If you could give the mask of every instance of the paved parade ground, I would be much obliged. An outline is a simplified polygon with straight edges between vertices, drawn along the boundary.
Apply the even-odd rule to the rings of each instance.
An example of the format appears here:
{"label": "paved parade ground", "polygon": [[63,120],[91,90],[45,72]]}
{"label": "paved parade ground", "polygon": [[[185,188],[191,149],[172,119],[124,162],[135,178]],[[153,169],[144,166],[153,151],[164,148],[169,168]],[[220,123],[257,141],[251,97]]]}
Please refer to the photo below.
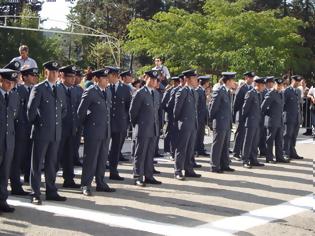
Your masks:
{"label": "paved parade ground", "polygon": [[[264,167],[248,169],[243,168],[240,162],[233,162],[231,166],[237,170],[233,173],[217,174],[210,172],[209,157],[197,157],[197,162],[202,164],[202,168],[195,170],[202,175],[202,179],[188,178],[184,181],[175,180],[173,176],[173,162],[166,158],[159,158],[155,168],[163,173],[156,178],[164,183],[157,186],[148,185],[144,188],[134,186],[131,173],[132,163],[122,163],[119,167],[121,176],[125,177],[125,181],[121,182],[108,180],[108,173],[106,173],[106,179],[110,186],[116,188],[116,193],[101,193],[93,191],[93,197],[85,197],[77,190],[70,190],[61,188],[62,178],[58,177],[59,192],[68,198],[67,202],[59,203],[43,201],[43,206],[33,206],[27,198],[9,196],[9,203],[16,207],[15,214],[0,214],[0,235],[151,235],[228,235],[232,234],[241,235],[315,235],[315,215],[311,209],[314,204],[314,200],[311,194],[313,190],[313,159],[315,155],[315,144],[310,137],[300,135],[297,147],[298,152],[305,159],[292,161],[288,164],[268,164]],[[75,181],[79,184],[81,169],[77,168]],[[126,141],[124,148],[125,153],[130,150],[130,141]],[[211,138],[206,137],[207,149],[210,150]]]}

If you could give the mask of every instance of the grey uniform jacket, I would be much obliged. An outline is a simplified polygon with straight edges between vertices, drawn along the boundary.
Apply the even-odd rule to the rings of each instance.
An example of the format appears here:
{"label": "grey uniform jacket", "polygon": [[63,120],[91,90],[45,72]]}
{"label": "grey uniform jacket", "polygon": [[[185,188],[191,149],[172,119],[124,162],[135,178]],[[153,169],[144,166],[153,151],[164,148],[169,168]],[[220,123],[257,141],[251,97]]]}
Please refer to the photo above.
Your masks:
{"label": "grey uniform jacket", "polygon": [[27,117],[27,107],[29,99],[29,92],[25,87],[24,85],[18,85],[16,91],[18,93],[19,97],[19,112],[17,117],[15,121],[15,129],[16,137],[19,139],[29,139],[31,135],[31,132],[32,126]]}
{"label": "grey uniform jacket", "polygon": [[261,107],[262,112],[265,117],[264,120],[264,126],[267,127],[281,127],[283,124],[283,114],[282,116],[283,111],[284,101],[282,92],[279,93],[275,90],[271,90],[270,92],[266,94],[265,99],[262,104]]}
{"label": "grey uniform jacket", "polygon": [[209,120],[212,125],[213,129],[222,130],[228,130],[231,128],[232,118],[232,114],[230,98],[229,94],[227,90],[224,86],[220,86],[219,89],[214,91],[213,94],[211,103],[209,107]]}
{"label": "grey uniform jacket", "polygon": [[32,90],[29,98],[27,115],[30,122],[34,124],[32,132],[32,138],[36,140],[53,141],[60,141],[61,137],[62,127],[62,119],[67,113],[63,92],[59,86],[56,86],[56,98],[55,98],[51,88],[47,81],[44,81],[34,86]]}
{"label": "grey uniform jacket", "polygon": [[256,128],[257,128],[258,130],[261,118],[260,100],[260,96],[257,90],[253,89],[252,89],[246,93],[243,107],[242,109],[243,119],[245,122],[245,127]]}
{"label": "grey uniform jacket", "polygon": [[159,117],[158,119],[159,97],[156,90],[154,92],[154,104],[153,101],[152,95],[149,90],[145,85],[135,93],[132,99],[129,112],[130,116],[131,123],[134,128],[134,137],[141,137],[150,138],[155,137],[159,135]]}
{"label": "grey uniform jacket", "polygon": [[195,130],[196,131],[198,127],[198,116],[197,112],[198,96],[195,90],[190,88],[186,86],[185,86],[181,88],[176,92],[175,100],[174,111],[173,109],[175,125],[176,129],[186,131],[191,131]]}
{"label": "grey uniform jacket", "polygon": [[15,132],[14,121],[16,118],[18,114],[19,102],[19,98],[17,92],[13,91],[10,91],[8,97],[9,95],[9,102],[7,107],[6,103],[4,98],[0,92],[0,157],[3,155],[5,150],[9,150],[14,148],[15,140]]}
{"label": "grey uniform jacket", "polygon": [[233,111],[234,117],[238,111],[239,113],[239,120],[242,121],[242,109],[244,102],[246,93],[250,90],[247,84],[243,84],[238,90],[236,93],[233,105]]}
{"label": "grey uniform jacket", "polygon": [[105,96],[97,85],[92,85],[84,91],[77,113],[78,115],[79,124],[83,126],[84,130],[83,132],[84,138],[91,140],[101,140],[110,138],[110,119],[111,97],[111,93],[108,87],[106,90]]}
{"label": "grey uniform jacket", "polygon": [[290,86],[286,88],[284,92],[284,108],[283,115],[284,123],[287,124],[300,124],[301,120],[300,107],[300,98],[298,92],[296,92],[292,86]]}
{"label": "grey uniform jacket", "polygon": [[199,86],[196,90],[196,91],[198,94],[198,103],[197,107],[198,117],[198,122],[199,124],[204,123],[207,121],[208,115],[208,111],[207,107],[206,98],[205,90]]}
{"label": "grey uniform jacket", "polygon": [[115,93],[112,93],[112,97],[111,118],[111,132],[125,132],[128,128],[129,110],[132,96],[130,90],[129,86],[126,85],[120,82]]}

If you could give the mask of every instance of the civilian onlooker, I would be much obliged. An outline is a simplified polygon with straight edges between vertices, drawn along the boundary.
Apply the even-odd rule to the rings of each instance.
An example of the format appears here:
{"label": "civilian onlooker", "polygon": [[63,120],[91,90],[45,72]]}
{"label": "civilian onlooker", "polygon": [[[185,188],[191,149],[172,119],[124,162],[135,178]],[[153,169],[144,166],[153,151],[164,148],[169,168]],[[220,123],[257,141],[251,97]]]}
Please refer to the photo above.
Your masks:
{"label": "civilian onlooker", "polygon": [[88,89],[87,88],[94,84],[92,72],[95,69],[91,66],[88,66],[86,72],[86,74],[84,80],[85,80],[84,85],[84,89]]}
{"label": "civilian onlooker", "polygon": [[28,56],[29,52],[29,49],[27,45],[21,45],[19,48],[19,52],[20,56],[16,57],[11,60],[11,62],[14,61],[18,61],[20,64],[21,68],[25,68],[23,69],[30,68],[38,68],[36,61]]}
{"label": "civilian onlooker", "polygon": [[168,69],[165,65],[163,65],[164,62],[162,58],[160,57],[155,57],[154,59],[155,67],[151,68],[153,69],[160,70],[161,72],[160,79],[162,84],[165,86],[167,85],[167,79],[168,81],[171,77]]}
{"label": "civilian onlooker", "polygon": [[306,128],[306,132],[302,134],[307,136],[312,135],[311,122],[310,103],[310,99],[307,97],[309,90],[308,86],[307,88],[306,80],[303,78],[301,82],[301,86],[298,87],[298,88],[301,92],[301,96],[302,102],[301,107],[302,111],[301,113],[303,117],[302,118],[302,127],[304,127]]}
{"label": "civilian onlooker", "polygon": [[311,120],[313,132],[312,131],[313,139],[315,139],[315,86],[312,86],[309,91],[307,96],[311,101],[310,110],[311,116]]}

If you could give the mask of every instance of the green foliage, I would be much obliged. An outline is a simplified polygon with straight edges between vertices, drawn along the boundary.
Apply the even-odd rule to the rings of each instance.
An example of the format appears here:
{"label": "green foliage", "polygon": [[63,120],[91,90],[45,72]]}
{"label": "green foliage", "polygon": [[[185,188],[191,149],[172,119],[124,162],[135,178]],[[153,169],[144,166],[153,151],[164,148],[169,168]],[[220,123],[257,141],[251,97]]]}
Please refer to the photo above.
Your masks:
{"label": "green foliage", "polygon": [[125,49],[137,55],[145,54],[151,56],[158,54],[163,56],[167,59],[166,64],[172,73],[177,73],[189,67],[196,68],[204,72],[218,74],[224,70],[233,70],[241,72],[252,69],[262,76],[272,74],[277,75],[290,70],[303,74],[301,60],[312,57],[312,52],[302,47],[303,39],[298,33],[298,27],[304,27],[303,22],[292,17],[277,18],[276,11],[269,10],[260,12],[246,11],[252,0],[240,0],[232,2],[225,0],[207,0],[204,6],[204,16],[200,13],[191,13],[171,7],[168,12],[157,13],[151,20],[135,19],[128,25],[129,33],[129,39],[125,44]]}

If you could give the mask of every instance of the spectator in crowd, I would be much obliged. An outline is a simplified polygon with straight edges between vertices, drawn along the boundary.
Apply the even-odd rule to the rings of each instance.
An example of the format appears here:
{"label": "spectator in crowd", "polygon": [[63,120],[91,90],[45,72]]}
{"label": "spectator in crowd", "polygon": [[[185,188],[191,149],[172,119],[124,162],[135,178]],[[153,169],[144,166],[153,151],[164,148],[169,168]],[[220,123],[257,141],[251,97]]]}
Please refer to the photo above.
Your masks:
{"label": "spectator in crowd", "polygon": [[302,127],[304,127],[306,128],[306,132],[302,134],[307,136],[312,135],[311,122],[310,103],[310,99],[307,98],[308,92],[309,92],[309,88],[307,86],[306,81],[304,78],[301,80],[301,84],[298,88],[301,92],[301,98],[302,102],[301,106],[302,112],[301,111],[302,117]]}
{"label": "spectator in crowd", "polygon": [[90,87],[90,86],[94,84],[92,72],[95,69],[91,66],[88,66],[85,78],[84,87],[86,89]]}
{"label": "spectator in crowd", "polygon": [[315,86],[312,86],[309,91],[307,96],[310,100],[311,104],[310,107],[311,119],[312,127],[312,131],[313,139],[315,139]]}
{"label": "spectator in crowd", "polygon": [[11,62],[14,61],[18,61],[20,63],[21,67],[22,68],[26,69],[27,68],[38,68],[36,61],[28,56],[29,54],[29,49],[27,45],[21,45],[19,48],[19,52],[20,56],[16,57],[11,60]]}
{"label": "spectator in crowd", "polygon": [[167,84],[167,80],[169,80],[171,78],[168,68],[163,64],[164,62],[162,58],[160,57],[155,57],[154,59],[155,67],[151,68],[153,69],[162,71],[161,72],[161,76],[160,77],[161,82],[165,87]]}

